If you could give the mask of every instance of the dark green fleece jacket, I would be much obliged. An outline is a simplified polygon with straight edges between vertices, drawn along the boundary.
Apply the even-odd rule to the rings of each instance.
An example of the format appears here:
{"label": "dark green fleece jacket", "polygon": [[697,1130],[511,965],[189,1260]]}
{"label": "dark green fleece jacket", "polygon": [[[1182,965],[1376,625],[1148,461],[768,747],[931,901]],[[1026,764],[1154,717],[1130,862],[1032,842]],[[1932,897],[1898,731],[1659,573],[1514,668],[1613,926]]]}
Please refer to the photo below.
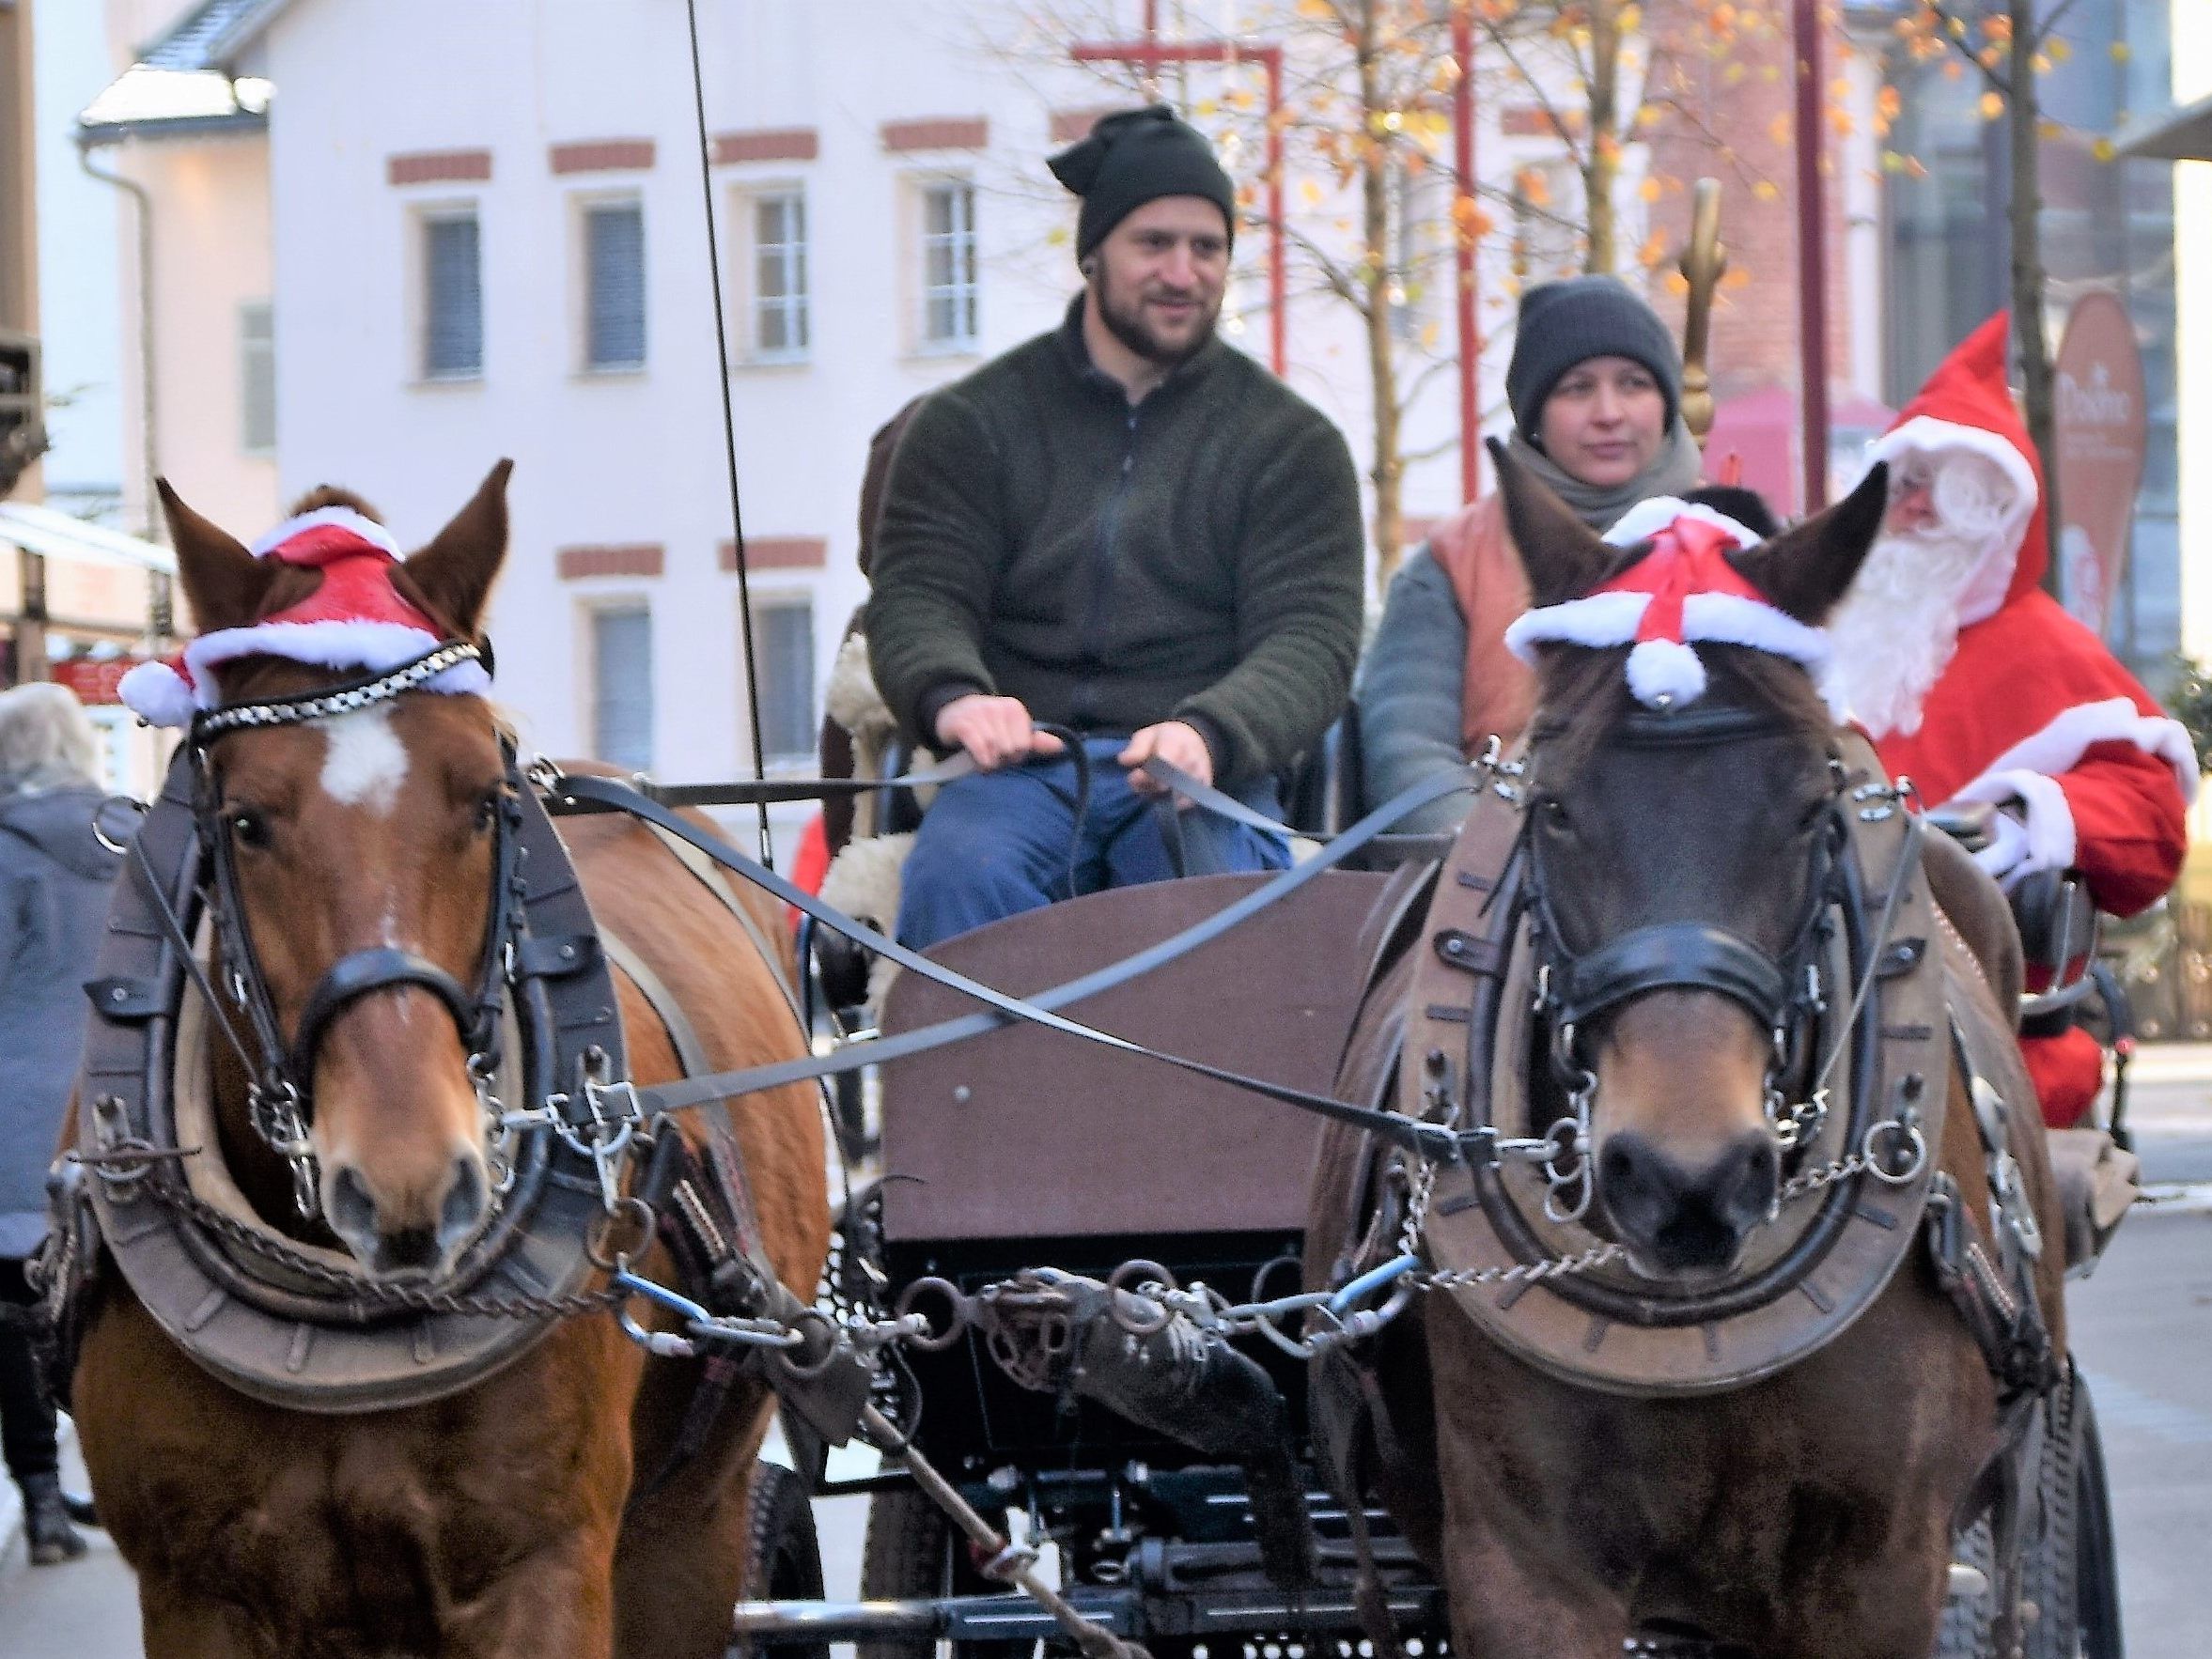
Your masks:
{"label": "dark green fleece jacket", "polygon": [[1119,735],[1171,718],[1187,720],[1207,737],[1218,780],[1236,783],[1285,768],[1320,737],[1346,704],[1360,637],[1363,549],[1358,486],[1345,440],[1325,417],[1245,355],[1216,339],[1133,407],[1118,383],[1091,366],[1082,337],[1080,298],[1058,331],[1034,339],[927,398],[898,445],[878,532],[866,628],[876,683],[911,737],[929,741],[936,714],[954,696],[977,690],[1020,698],[1038,721]]}

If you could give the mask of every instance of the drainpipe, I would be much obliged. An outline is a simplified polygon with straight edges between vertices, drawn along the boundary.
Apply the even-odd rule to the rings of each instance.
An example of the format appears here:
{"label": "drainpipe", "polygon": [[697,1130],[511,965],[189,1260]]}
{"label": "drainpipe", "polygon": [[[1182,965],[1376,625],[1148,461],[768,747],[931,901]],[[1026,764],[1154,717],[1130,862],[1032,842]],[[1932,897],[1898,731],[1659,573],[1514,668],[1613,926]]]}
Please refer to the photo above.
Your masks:
{"label": "drainpipe", "polygon": [[[81,168],[87,176],[126,194],[133,202],[136,218],[135,244],[138,269],[137,330],[141,364],[141,481],[144,519],[141,532],[148,541],[160,539],[155,484],[159,473],[156,426],[156,371],[153,287],[153,213],[151,194],[143,185],[117,173],[103,172],[93,164],[92,146],[80,134],[78,148]],[[174,628],[171,578],[162,572],[150,572],[148,629],[152,650],[158,653],[170,638]]]}

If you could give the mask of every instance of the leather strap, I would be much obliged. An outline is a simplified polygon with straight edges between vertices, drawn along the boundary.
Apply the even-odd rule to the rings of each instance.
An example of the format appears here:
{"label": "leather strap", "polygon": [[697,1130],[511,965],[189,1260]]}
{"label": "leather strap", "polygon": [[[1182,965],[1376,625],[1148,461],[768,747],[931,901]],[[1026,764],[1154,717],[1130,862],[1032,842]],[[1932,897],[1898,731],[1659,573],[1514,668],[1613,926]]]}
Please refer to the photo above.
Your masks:
{"label": "leather strap", "polygon": [[1422,1156],[1457,1162],[1470,1152],[1468,1140],[1453,1130],[1164,1053],[1062,1016],[1052,1011],[1102,992],[1188,954],[1284,898],[1344,860],[1420,806],[1474,785],[1473,772],[1441,773],[1401,793],[1324,846],[1315,857],[1282,874],[1207,920],[1106,969],[1023,1000],[956,973],[844,915],[728,845],[619,781],[586,775],[563,775],[553,786],[553,810],[618,810],[662,828],[785,903],[905,969],[983,1002],[989,1011],[888,1037],[848,1045],[836,1052],[701,1077],[637,1091],[648,1110],[672,1111],[880,1063],[936,1048],[1018,1020],[1180,1069],[1365,1129]]}
{"label": "leather strap", "polygon": [[407,985],[426,990],[438,998],[451,1015],[465,1047],[475,1043],[478,1017],[475,1000],[450,973],[417,954],[390,947],[372,947],[345,954],[317,982],[300,1016],[288,1062],[289,1074],[304,1089],[312,1079],[315,1058],[326,1028],[355,1000],[375,992]]}
{"label": "leather strap", "polygon": [[1709,923],[1687,922],[1646,926],[1625,933],[1587,954],[1557,959],[1553,989],[1559,1019],[1574,1024],[1643,993],[1663,988],[1694,988],[1725,994],[1744,1005],[1768,1029],[1783,1025],[1790,994],[1781,971],[1766,954],[1733,933]]}

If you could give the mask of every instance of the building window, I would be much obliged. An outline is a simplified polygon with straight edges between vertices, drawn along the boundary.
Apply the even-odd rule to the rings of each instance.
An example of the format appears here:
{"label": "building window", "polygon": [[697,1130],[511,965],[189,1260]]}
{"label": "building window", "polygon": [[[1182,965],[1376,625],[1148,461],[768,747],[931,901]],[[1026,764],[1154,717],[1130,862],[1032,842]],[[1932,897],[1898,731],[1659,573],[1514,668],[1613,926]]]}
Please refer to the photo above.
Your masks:
{"label": "building window", "polygon": [[245,302],[239,307],[239,357],[241,379],[241,448],[249,455],[262,456],[273,453],[276,444],[274,346],[272,304],[267,301]]}
{"label": "building window", "polygon": [[971,349],[978,340],[978,272],[974,185],[965,181],[944,181],[926,185],[922,191],[922,289],[921,339],[926,349]]}
{"label": "building window", "polygon": [[812,603],[804,598],[764,605],[756,608],[753,636],[755,671],[758,685],[760,728],[764,757],[771,763],[811,761],[818,752],[818,735],[815,698],[814,624]]}
{"label": "building window", "polygon": [[597,609],[590,613],[593,668],[592,752],[597,758],[631,772],[650,770],[653,749],[652,643],[650,609],[641,604]]}
{"label": "building window", "polygon": [[426,380],[466,380],[480,377],[483,365],[483,321],[478,219],[474,208],[426,215],[422,225],[424,316],[421,371]]}
{"label": "building window", "polygon": [[583,211],[586,295],[585,367],[594,371],[631,370],[642,367],[646,360],[645,247],[642,205],[635,201],[592,204]]}
{"label": "building window", "polygon": [[810,346],[805,207],[803,193],[796,190],[756,194],[752,199],[755,261],[752,344],[755,355],[768,359],[802,357]]}

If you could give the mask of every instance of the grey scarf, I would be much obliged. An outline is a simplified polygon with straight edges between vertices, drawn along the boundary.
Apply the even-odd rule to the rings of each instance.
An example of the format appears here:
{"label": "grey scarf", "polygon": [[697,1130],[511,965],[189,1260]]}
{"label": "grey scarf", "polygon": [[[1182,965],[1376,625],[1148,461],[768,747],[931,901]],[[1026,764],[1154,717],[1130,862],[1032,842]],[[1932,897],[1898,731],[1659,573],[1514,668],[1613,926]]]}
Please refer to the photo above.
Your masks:
{"label": "grey scarf", "polygon": [[1652,460],[1634,477],[1617,486],[1597,487],[1572,476],[1516,431],[1507,442],[1513,457],[1536,474],[1593,529],[1601,534],[1635,504],[1659,496],[1679,496],[1697,486],[1702,469],[1702,451],[1679,414]]}

